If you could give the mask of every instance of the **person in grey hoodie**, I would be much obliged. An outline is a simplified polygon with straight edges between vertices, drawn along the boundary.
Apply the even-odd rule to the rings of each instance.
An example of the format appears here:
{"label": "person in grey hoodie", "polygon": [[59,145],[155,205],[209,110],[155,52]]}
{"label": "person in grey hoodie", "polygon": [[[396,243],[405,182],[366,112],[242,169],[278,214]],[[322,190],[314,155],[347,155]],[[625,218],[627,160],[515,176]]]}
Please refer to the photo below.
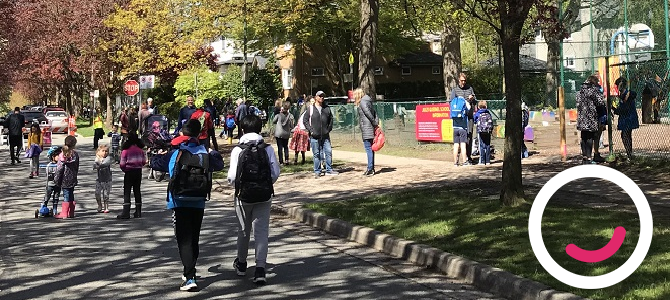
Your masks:
{"label": "person in grey hoodie", "polygon": [[367,156],[367,168],[363,175],[368,176],[372,176],[375,174],[374,163],[374,158],[375,154],[372,150],[372,146],[375,135],[375,130],[379,124],[379,119],[373,105],[372,99],[359,88],[353,92],[355,103],[357,107],[358,117],[360,121],[360,126],[363,142]]}
{"label": "person in grey hoodie", "polygon": [[273,124],[275,124],[275,130],[274,135],[276,139],[278,149],[279,161],[279,165],[289,164],[289,157],[288,144],[291,133],[290,132],[294,125],[294,117],[289,112],[290,106],[290,102],[284,102],[280,109],[280,113],[276,114],[273,119]]}
{"label": "person in grey hoodie", "polygon": [[[266,281],[266,275],[265,271],[268,248],[269,226],[272,199],[265,201],[252,202],[250,201],[246,202],[238,197],[236,192],[234,198],[236,215],[239,221],[238,225],[237,256],[232,264],[238,276],[245,276],[247,268],[247,260],[250,236],[252,227],[255,244],[255,261],[256,263],[253,283],[264,284]],[[254,144],[258,145],[263,143],[263,138],[260,134],[263,124],[259,117],[253,115],[249,115],[240,123],[244,134],[240,139],[240,145],[247,144]],[[231,155],[230,167],[227,174],[228,181],[231,185],[235,185],[238,173],[237,169],[239,160],[243,150],[239,145],[232,150]],[[272,146],[268,145],[264,148],[267,154],[268,162],[272,184],[276,182],[280,174],[280,169]]]}

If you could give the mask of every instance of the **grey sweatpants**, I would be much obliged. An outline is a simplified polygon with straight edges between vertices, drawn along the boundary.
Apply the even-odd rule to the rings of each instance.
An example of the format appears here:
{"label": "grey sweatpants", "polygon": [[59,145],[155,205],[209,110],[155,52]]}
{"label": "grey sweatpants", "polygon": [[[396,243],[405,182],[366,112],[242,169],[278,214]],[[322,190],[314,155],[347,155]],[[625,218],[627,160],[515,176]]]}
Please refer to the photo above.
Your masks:
{"label": "grey sweatpants", "polygon": [[235,202],[235,209],[238,221],[237,257],[241,263],[246,262],[248,252],[251,230],[253,225],[253,232],[255,244],[255,251],[256,267],[260,267],[265,268],[268,249],[269,223],[270,215],[271,201],[250,204],[242,202],[236,199]]}

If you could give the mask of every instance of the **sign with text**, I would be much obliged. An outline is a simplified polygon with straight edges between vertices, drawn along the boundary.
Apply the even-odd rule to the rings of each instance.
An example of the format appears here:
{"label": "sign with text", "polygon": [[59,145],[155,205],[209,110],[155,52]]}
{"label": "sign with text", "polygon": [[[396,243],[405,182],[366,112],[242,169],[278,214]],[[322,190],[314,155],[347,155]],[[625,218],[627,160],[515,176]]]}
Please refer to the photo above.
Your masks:
{"label": "sign with text", "polygon": [[140,86],[137,81],[133,80],[129,80],[125,82],[123,87],[124,91],[124,93],[128,96],[134,96],[138,94],[140,87]]}
{"label": "sign with text", "polygon": [[416,107],[416,118],[415,131],[417,141],[428,141],[453,143],[453,128],[452,121],[450,118],[450,106],[447,102],[442,104],[418,105]]}
{"label": "sign with text", "polygon": [[140,88],[143,89],[153,89],[154,87],[155,76],[153,75],[148,75],[144,76],[140,76]]}

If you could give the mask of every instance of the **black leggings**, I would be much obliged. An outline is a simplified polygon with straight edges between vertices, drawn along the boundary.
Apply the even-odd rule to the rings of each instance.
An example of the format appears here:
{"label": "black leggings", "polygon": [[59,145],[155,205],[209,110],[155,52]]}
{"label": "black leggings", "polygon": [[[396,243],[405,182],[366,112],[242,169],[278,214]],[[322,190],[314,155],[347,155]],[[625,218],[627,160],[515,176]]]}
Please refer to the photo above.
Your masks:
{"label": "black leggings", "polygon": [[173,208],[173,223],[180,256],[183,266],[183,275],[188,279],[193,279],[196,275],[196,264],[199,254],[199,237],[204,213],[204,209],[183,207]]}
{"label": "black leggings", "polygon": [[633,149],[632,142],[632,130],[625,130],[621,131],[621,138],[627,155],[629,159],[632,157],[632,147]]}
{"label": "black leggings", "polygon": [[278,149],[279,161],[280,163],[284,163],[284,159],[287,163],[289,160],[289,153],[288,144],[289,140],[287,139],[276,137],[276,140]]}
{"label": "black leggings", "polygon": [[124,205],[128,206],[128,210],[130,206],[130,198],[131,188],[133,191],[136,206],[142,203],[140,187],[142,178],[142,169],[132,169],[125,172],[124,179]]}
{"label": "black leggings", "polygon": [[592,157],[593,147],[595,135],[595,132],[587,131],[581,131],[581,145],[582,155],[584,159],[586,159],[590,160]]}

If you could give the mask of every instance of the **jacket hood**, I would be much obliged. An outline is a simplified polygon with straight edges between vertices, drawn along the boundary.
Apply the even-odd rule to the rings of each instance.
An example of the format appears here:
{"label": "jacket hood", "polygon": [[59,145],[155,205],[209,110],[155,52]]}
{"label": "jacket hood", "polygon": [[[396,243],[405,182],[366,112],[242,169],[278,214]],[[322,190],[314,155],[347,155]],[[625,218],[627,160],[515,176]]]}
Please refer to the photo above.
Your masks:
{"label": "jacket hood", "polygon": [[244,134],[240,139],[240,144],[241,144],[249,142],[256,142],[263,141],[263,137],[259,134],[255,133],[246,133],[248,134]]}

